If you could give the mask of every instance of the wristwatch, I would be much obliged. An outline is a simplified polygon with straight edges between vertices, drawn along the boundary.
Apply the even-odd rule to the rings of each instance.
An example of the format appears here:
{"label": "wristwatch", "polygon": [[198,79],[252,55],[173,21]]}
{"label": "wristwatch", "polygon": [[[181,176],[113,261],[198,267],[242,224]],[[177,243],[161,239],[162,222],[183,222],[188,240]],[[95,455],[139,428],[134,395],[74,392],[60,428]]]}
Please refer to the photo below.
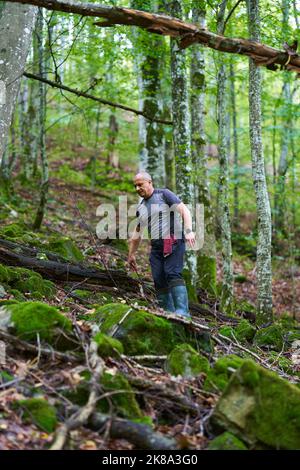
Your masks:
{"label": "wristwatch", "polygon": [[190,228],[187,228],[184,233],[185,233],[186,236],[188,234],[194,231]]}

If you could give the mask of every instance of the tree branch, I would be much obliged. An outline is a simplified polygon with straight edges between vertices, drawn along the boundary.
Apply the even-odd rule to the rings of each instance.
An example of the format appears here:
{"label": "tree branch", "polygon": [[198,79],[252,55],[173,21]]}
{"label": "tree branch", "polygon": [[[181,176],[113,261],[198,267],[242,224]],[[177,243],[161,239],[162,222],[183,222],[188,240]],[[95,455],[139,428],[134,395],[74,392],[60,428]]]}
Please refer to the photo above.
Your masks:
{"label": "tree branch", "polygon": [[300,57],[297,53],[291,54],[262,44],[258,42],[245,39],[231,38],[215,34],[205,29],[199,29],[198,26],[164,15],[154,14],[147,12],[132,9],[115,7],[79,2],[68,0],[7,0],[15,3],[30,4],[52,10],[78,14],[85,16],[105,18],[105,21],[95,23],[97,26],[104,27],[116,25],[124,25],[137,26],[147,30],[148,32],[166,35],[180,38],[180,47],[184,48],[196,43],[200,43],[210,48],[223,52],[240,54],[250,57],[255,61],[256,65],[265,66],[272,70],[276,70],[276,64],[283,66],[286,70],[293,71],[300,75]]}
{"label": "tree branch", "polygon": [[157,119],[153,119],[149,116],[146,115],[141,111],[119,104],[102,99],[94,96],[85,92],[77,90],[56,82],[49,80],[37,75],[28,72],[24,72],[24,76],[31,79],[37,80],[46,84],[52,87],[67,91],[81,97],[87,98],[115,108],[119,108],[136,114],[137,115],[142,115],[144,118],[153,122],[157,122],[163,124],[172,125],[172,121],[166,121]]}

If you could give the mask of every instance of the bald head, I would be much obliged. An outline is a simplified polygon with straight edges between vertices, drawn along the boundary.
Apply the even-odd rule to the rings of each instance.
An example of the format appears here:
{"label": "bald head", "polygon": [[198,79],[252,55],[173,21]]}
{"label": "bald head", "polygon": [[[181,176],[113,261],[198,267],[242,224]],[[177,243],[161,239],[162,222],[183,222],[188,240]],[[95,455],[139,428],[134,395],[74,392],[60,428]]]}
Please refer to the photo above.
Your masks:
{"label": "bald head", "polygon": [[152,181],[152,178],[150,174],[144,171],[140,171],[142,172],[137,173],[135,176],[134,180],[138,179],[142,179],[146,181]]}
{"label": "bald head", "polygon": [[142,171],[138,173],[137,173],[134,178],[134,183],[137,193],[142,197],[147,199],[151,196],[154,190],[151,176],[149,173]]}

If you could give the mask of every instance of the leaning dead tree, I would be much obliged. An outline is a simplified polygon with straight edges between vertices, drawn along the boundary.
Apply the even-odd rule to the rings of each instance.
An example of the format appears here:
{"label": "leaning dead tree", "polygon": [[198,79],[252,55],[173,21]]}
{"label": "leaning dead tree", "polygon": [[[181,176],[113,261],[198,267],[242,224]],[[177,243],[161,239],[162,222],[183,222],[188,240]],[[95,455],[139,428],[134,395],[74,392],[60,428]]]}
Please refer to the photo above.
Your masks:
{"label": "leaning dead tree", "polygon": [[192,44],[199,43],[211,48],[222,52],[233,53],[251,57],[256,65],[263,66],[275,71],[279,65],[290,71],[293,71],[300,75],[300,57],[296,52],[296,41],[292,46],[284,45],[284,51],[273,48],[255,41],[241,38],[231,38],[218,34],[214,34],[206,29],[193,24],[187,23],[176,18],[172,18],[165,15],[156,14],[132,9],[116,7],[110,7],[100,4],[86,3],[67,0],[7,0],[10,2],[35,5],[41,7],[51,10],[78,14],[85,16],[103,18],[106,20],[99,22],[95,22],[95,25],[102,27],[109,27],[115,25],[123,25],[136,26],[145,29],[151,33],[166,35],[179,39],[180,47],[185,48]]}

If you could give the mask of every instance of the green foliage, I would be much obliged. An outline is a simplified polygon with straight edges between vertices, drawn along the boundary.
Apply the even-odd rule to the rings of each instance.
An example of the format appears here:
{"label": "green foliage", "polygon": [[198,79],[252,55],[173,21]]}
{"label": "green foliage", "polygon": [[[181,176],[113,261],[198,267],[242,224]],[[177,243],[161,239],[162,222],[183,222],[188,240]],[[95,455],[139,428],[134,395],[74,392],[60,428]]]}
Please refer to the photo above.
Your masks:
{"label": "green foliage", "polygon": [[250,258],[255,260],[256,256],[256,244],[257,244],[256,240],[252,234],[248,235],[243,234],[235,232],[233,232],[232,235],[232,246],[235,251],[240,254],[249,256]]}
{"label": "green foliage", "polygon": [[22,411],[21,418],[26,423],[32,423],[39,427],[42,430],[48,433],[52,433],[55,429],[58,423],[57,418],[56,409],[51,405],[44,399],[40,398],[33,398],[29,399],[16,401],[14,406]]}
{"label": "green foliage", "polygon": [[264,348],[273,349],[277,351],[281,351],[283,347],[284,343],[283,331],[279,324],[275,324],[268,327],[259,329],[256,334],[254,338],[254,344],[260,347]]}
{"label": "green foliage", "polygon": [[200,287],[212,295],[216,295],[216,258],[206,256],[198,254],[197,259],[197,272],[199,281],[199,287]]}
{"label": "green foliage", "polygon": [[208,359],[197,352],[193,347],[188,344],[182,344],[175,347],[174,349],[168,356],[166,364],[166,369],[171,375],[184,377],[189,378],[199,375],[201,373],[207,374],[209,367],[209,363]]}

